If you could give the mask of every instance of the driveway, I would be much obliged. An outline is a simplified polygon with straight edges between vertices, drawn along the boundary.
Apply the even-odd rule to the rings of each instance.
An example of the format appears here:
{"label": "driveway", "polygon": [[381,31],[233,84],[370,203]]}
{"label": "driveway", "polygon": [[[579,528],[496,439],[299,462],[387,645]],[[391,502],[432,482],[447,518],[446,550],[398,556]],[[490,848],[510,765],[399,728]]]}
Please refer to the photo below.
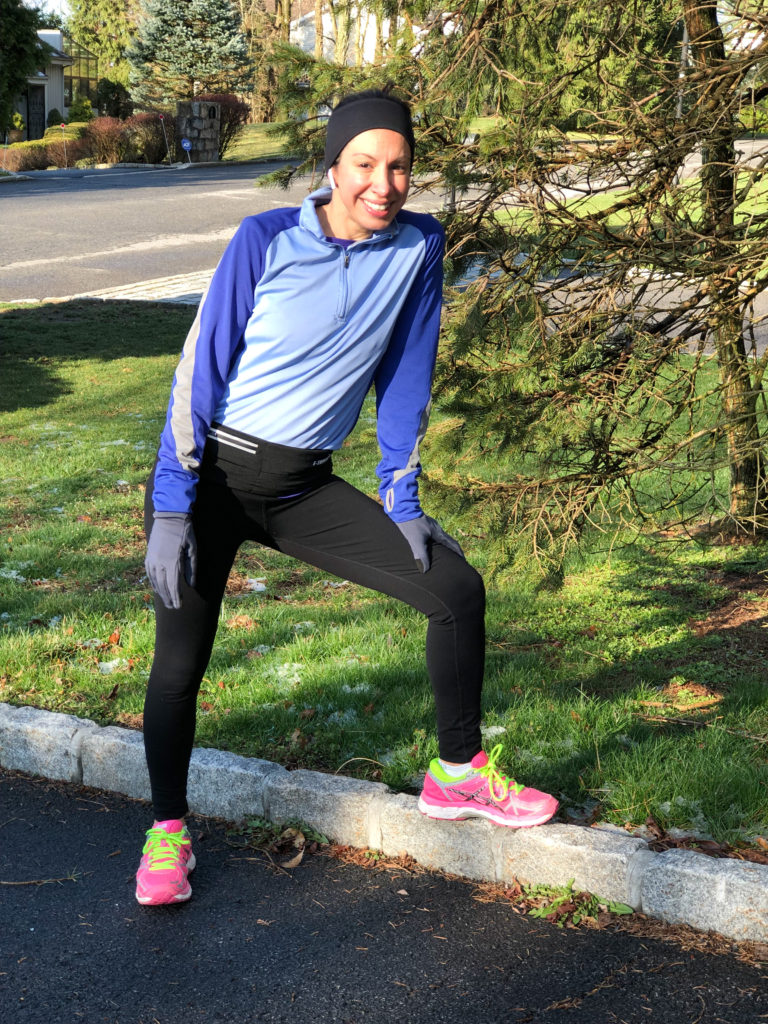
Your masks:
{"label": "driveway", "polygon": [[500,891],[423,870],[406,860],[375,865],[365,857],[309,856],[291,870],[280,868],[214,819],[190,819],[199,864],[192,877],[193,900],[177,907],[142,908],[135,903],[133,875],[150,813],[148,806],[106,793],[0,772],[0,982],[3,1024],[335,1024],[747,1024],[766,1019],[765,947],[734,947],[728,941],[638,920],[597,930],[564,928],[520,914]]}

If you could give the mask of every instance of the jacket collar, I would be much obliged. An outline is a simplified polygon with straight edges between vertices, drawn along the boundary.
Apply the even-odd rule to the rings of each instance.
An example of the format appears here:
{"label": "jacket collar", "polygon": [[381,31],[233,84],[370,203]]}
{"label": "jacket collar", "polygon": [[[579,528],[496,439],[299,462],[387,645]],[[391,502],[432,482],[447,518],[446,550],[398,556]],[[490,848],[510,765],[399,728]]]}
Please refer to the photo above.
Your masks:
{"label": "jacket collar", "polygon": [[[309,194],[302,203],[299,220],[300,226],[307,230],[314,236],[323,241],[327,241],[324,231],[321,227],[317,216],[316,207],[325,204],[330,201],[332,190],[329,186],[324,186]],[[373,232],[369,238],[360,240],[352,244],[364,244],[391,239],[399,233],[399,226],[396,217],[385,230]]]}

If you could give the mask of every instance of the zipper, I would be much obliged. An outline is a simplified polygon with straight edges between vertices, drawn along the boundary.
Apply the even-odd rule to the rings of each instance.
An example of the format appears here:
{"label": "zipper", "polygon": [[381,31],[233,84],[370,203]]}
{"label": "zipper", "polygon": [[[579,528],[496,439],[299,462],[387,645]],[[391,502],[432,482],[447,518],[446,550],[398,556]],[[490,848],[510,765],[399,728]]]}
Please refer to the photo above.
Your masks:
{"label": "zipper", "polygon": [[350,260],[349,248],[343,248],[342,251],[343,258],[340,270],[339,297],[336,314],[336,319],[342,321],[346,320],[347,311],[349,286],[348,285],[348,271]]}

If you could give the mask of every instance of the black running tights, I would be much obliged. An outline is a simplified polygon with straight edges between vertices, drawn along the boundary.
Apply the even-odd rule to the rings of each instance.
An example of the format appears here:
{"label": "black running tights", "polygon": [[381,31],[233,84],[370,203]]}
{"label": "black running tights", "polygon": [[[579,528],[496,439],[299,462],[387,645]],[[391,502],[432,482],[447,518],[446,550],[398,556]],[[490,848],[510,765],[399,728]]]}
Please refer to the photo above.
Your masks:
{"label": "black running tights", "polygon": [[[156,646],[144,709],[144,737],[156,820],[176,819],[186,813],[186,782],[194,735],[197,694],[212,651],[224,589],[239,545],[247,539],[266,545],[342,578],[397,598],[428,616],[426,662],[436,704],[439,751],[442,758],[460,763],[471,759],[481,748],[480,703],[484,657],[484,587],[480,576],[467,562],[444,546],[432,545],[432,567],[425,573],[419,572],[406,541],[378,504],[339,478],[332,475],[326,484],[295,498],[268,498],[203,479],[199,484],[193,518],[198,547],[198,573],[194,589],[182,581],[182,608],[168,611],[156,598]],[[147,527],[151,529],[152,509],[148,500]],[[153,493],[151,479],[146,494]]]}

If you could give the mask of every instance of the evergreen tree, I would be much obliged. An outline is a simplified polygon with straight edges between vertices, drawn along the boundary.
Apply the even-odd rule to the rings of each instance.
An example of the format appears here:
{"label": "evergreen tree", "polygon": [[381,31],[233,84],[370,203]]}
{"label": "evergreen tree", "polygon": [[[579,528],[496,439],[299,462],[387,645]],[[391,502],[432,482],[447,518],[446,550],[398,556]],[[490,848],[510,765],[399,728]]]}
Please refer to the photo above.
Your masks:
{"label": "evergreen tree", "polygon": [[[742,113],[768,96],[760,76],[768,55],[768,2],[732,5],[732,21],[724,22],[714,0],[655,0],[634,6],[613,0],[597,7],[582,0],[458,0],[448,18],[431,15],[428,4],[406,3],[401,10],[419,31],[391,43],[387,65],[363,76],[284,49],[284,98],[288,109],[300,110],[301,92],[290,84],[302,77],[313,86],[303,94],[307,113],[359,83],[389,79],[408,88],[418,119],[416,170],[458,198],[444,218],[447,236],[448,295],[436,385],[436,402],[449,416],[430,430],[427,490],[437,488],[459,508],[471,500],[473,528],[496,535],[502,558],[530,565],[532,555],[556,577],[571,542],[647,522],[688,529],[713,519],[718,530],[752,533],[768,528],[765,373],[768,357],[756,340],[754,303],[768,284],[767,156],[759,149],[736,153]],[[303,144],[309,160],[319,156],[323,124],[310,120],[289,125],[293,146]],[[579,138],[565,132],[576,124],[583,128]]]}
{"label": "evergreen tree", "polygon": [[0,0],[0,24],[2,28],[0,35],[0,134],[10,129],[15,100],[24,91],[28,78],[45,65],[48,49],[37,36],[37,29],[44,27],[38,10],[26,6],[19,0]]}
{"label": "evergreen tree", "polygon": [[138,0],[69,0],[70,16],[67,24],[68,32],[76,41],[96,55],[99,63],[99,77],[127,86],[129,79],[129,66],[124,54],[136,31],[139,5]]}
{"label": "evergreen tree", "polygon": [[[444,485],[450,493],[474,495],[476,513],[508,549],[535,555],[557,573],[569,543],[584,534],[649,521],[686,525],[718,516],[718,529],[752,532],[768,528],[763,376],[767,359],[754,345],[752,303],[766,283],[768,220],[761,212],[766,162],[758,153],[742,171],[733,148],[750,76],[768,53],[765,3],[751,4],[734,32],[750,45],[727,48],[714,1],[592,7],[568,2],[462,4],[458,32],[424,56],[425,95],[440,144],[424,155],[466,196],[447,223],[454,270],[476,279],[449,308],[438,388],[454,420],[443,428]],[[482,105],[499,116],[473,148],[459,141]],[[581,123],[592,129],[581,146],[563,132],[574,96]],[[489,471],[469,480],[456,469],[470,452],[483,453]],[[544,60],[530,61],[530,38],[559,41]],[[690,42],[691,66],[681,64],[681,28],[684,21]],[[466,105],[450,103],[450,95],[467,97]]]}
{"label": "evergreen tree", "polygon": [[246,85],[252,70],[238,13],[229,0],[142,0],[137,34],[125,54],[131,66],[131,91],[135,102],[149,106],[190,99],[198,92],[233,92]]}

